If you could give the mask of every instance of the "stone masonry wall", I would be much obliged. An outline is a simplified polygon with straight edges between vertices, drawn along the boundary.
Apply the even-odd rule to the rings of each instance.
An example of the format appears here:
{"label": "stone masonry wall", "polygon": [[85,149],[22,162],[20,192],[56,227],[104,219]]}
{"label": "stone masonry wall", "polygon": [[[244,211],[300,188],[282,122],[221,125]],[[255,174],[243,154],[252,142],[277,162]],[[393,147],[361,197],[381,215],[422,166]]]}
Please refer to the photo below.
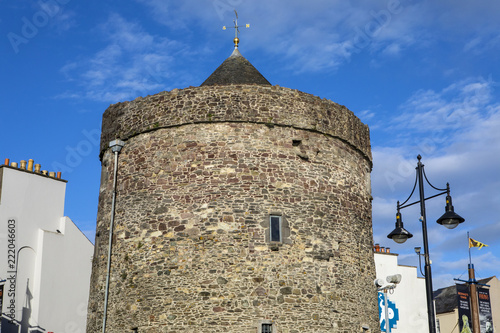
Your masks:
{"label": "stone masonry wall", "polygon": [[139,97],[133,101],[114,104],[107,109],[103,116],[101,143],[101,155],[115,137],[126,139],[143,132],[165,127],[179,126],[185,124],[210,122],[252,122],[285,126],[290,126],[319,132],[333,136],[347,142],[357,149],[371,161],[371,152],[368,126],[364,124],[347,108],[334,102],[292,89],[275,86],[243,85],[192,87],[180,90],[176,89],[169,92],[162,92],[153,96]]}
{"label": "stone masonry wall", "polygon": [[[291,126],[278,126],[263,122],[184,122],[180,125],[162,128],[165,124],[144,130],[150,119],[137,126],[131,119],[140,115],[139,107],[130,102],[111,106],[105,114],[103,124],[103,142],[107,142],[112,132],[108,127],[123,131],[126,123],[131,128],[124,137],[126,144],[119,156],[118,181],[107,332],[128,332],[135,328],[140,332],[256,332],[261,320],[271,320],[277,332],[363,332],[361,325],[369,325],[375,333],[378,325],[378,315],[372,247],[369,139],[363,147],[354,146],[349,140],[322,133],[315,129],[306,130]],[[113,154],[103,147],[102,158],[102,174],[87,333],[101,331],[113,174]],[[268,243],[268,220],[270,213],[283,216],[284,240],[281,244]],[[142,104],[147,118],[157,106],[156,100],[167,94],[148,96],[149,104]],[[164,111],[156,116],[159,123],[176,117],[176,112]],[[330,102],[332,114],[347,111]],[[269,100],[270,96],[249,96],[249,99]],[[203,87],[203,95],[211,95],[209,87]],[[334,115],[332,119],[345,119],[349,116]],[[214,93],[222,91],[222,87],[213,87]],[[289,118],[294,119],[294,110],[289,110]],[[142,132],[134,132],[133,128],[142,128]],[[330,128],[330,133],[343,131]],[[330,126],[342,123],[329,121]],[[311,102],[311,110],[318,104]],[[289,119],[282,115],[282,123]],[[201,114],[195,108],[192,114]]]}

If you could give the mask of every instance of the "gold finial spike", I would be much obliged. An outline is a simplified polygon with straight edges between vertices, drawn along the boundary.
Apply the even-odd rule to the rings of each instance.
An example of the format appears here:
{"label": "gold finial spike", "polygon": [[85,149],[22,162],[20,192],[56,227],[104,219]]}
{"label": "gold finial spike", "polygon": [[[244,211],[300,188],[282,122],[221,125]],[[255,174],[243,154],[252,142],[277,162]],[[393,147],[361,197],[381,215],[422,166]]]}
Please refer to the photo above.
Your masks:
{"label": "gold finial spike", "polygon": [[[235,36],[234,40],[235,48],[238,48],[239,41],[238,34],[240,33],[238,23],[238,15],[236,10],[234,10],[236,18],[233,20],[235,32]],[[248,28],[250,27],[250,24],[246,24],[245,27]],[[225,26],[223,26],[223,30],[225,30],[228,28]]]}

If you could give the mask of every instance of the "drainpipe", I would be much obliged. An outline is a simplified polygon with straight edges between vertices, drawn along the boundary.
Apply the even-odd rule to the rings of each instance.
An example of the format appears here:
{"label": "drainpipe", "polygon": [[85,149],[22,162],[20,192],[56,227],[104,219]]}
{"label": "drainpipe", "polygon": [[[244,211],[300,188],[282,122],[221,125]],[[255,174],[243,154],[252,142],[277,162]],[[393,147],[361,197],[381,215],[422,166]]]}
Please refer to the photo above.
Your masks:
{"label": "drainpipe", "polygon": [[110,142],[109,146],[114,154],[114,169],[113,188],[112,199],[111,214],[109,232],[109,241],[107,267],[104,307],[102,332],[105,333],[106,329],[107,311],[108,300],[109,292],[109,284],[110,276],[111,260],[112,242],[114,222],[115,209],[116,195],[117,171],[118,165],[118,155],[122,148],[125,144],[125,142],[118,139]]}

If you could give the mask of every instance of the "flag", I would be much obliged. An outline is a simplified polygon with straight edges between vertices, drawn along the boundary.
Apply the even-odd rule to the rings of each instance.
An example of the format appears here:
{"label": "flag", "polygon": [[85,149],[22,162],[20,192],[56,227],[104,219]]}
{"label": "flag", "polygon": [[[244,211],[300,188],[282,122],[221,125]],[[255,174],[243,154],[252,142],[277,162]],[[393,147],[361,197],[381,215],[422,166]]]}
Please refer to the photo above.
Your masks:
{"label": "flag", "polygon": [[489,246],[488,245],[481,242],[475,240],[471,238],[469,238],[469,248],[475,247],[479,247],[479,249],[480,249],[485,246]]}

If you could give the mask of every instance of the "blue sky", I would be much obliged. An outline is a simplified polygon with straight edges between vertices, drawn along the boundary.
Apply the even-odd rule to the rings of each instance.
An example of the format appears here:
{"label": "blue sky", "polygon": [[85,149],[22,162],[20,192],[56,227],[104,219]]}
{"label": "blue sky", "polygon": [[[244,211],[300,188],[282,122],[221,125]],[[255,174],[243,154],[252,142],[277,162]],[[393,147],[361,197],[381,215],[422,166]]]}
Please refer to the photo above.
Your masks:
{"label": "blue sky", "polygon": [[[427,201],[429,237],[435,288],[451,285],[454,278],[467,278],[468,251],[466,233],[490,247],[472,250],[477,277],[499,276],[500,258],[500,82],[500,1],[490,0],[473,2],[462,0],[425,1],[409,0],[368,1],[302,0],[195,0],[173,1],[158,0],[86,1],[69,0],[11,1],[0,0],[0,52],[2,59],[0,70],[0,158],[15,161],[32,158],[45,169],[63,172],[63,178],[68,180],[65,212],[93,241],[100,176],[98,142],[102,114],[109,105],[166,90],[200,85],[232,52],[233,30],[222,30],[223,25],[232,25],[235,7],[238,11],[240,24],[250,23],[250,28],[240,28],[240,52],[273,84],[296,89],[332,100],[347,107],[370,126],[374,168],[372,174],[374,240],[400,254],[400,264],[417,265],[418,260],[412,249],[423,242],[418,209],[408,208],[402,211],[405,227],[414,234],[414,238],[399,246],[385,237],[394,227],[397,200],[404,201],[411,191],[415,177],[416,156],[421,153],[428,177],[434,186],[442,188],[449,181],[455,210],[467,220],[455,230],[447,230],[434,222],[444,211],[444,196]],[[436,193],[430,188],[426,188],[427,196]]]}

